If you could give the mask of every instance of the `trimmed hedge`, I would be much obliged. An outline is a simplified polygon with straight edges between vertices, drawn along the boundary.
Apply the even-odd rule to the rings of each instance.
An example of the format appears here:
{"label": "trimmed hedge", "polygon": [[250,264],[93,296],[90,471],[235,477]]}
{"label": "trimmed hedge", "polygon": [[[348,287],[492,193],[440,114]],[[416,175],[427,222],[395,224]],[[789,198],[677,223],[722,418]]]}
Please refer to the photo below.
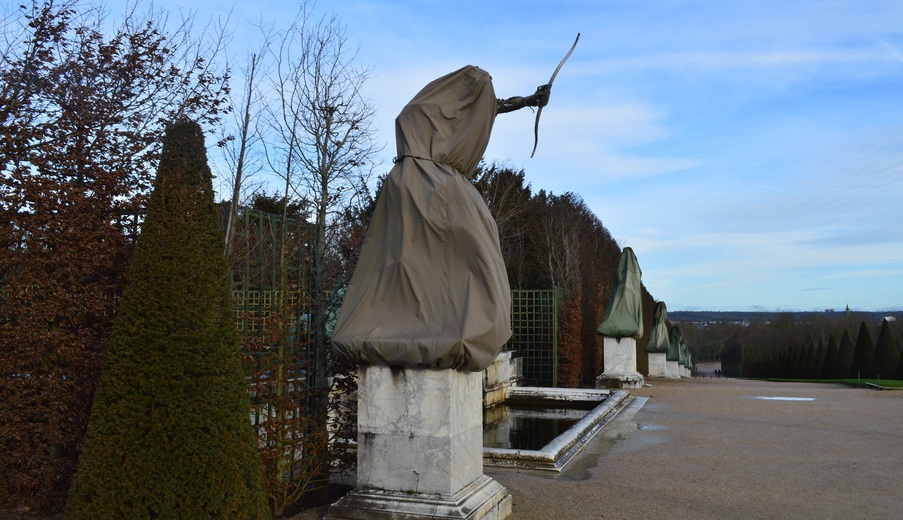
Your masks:
{"label": "trimmed hedge", "polygon": [[853,361],[848,377],[853,378],[871,378],[875,377],[874,365],[875,351],[875,346],[866,323],[862,321],[858,332]]}
{"label": "trimmed hedge", "polygon": [[249,421],[250,401],[240,362],[239,339],[233,322],[226,263],[223,254],[223,236],[214,207],[214,197],[202,131],[196,123],[181,120],[168,128],[147,218],[143,224],[89,422],[87,436],[65,513],[67,519],[130,518],[268,518],[254,431]]}
{"label": "trimmed hedge", "polygon": [[884,319],[876,343],[875,350],[874,373],[876,377],[887,379],[893,379],[897,377],[897,370],[900,360],[900,353],[894,340],[889,321]]}

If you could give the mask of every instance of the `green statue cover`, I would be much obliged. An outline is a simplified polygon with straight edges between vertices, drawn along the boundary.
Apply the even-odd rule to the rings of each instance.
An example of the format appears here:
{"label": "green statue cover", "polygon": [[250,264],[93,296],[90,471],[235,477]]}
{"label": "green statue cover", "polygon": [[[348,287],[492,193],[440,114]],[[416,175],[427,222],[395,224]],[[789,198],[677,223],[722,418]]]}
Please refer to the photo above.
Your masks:
{"label": "green statue cover", "polygon": [[619,338],[630,337],[640,339],[643,334],[642,306],[641,293],[641,271],[636,257],[631,248],[627,247],[621,253],[615,277],[612,283],[610,300],[604,317],[597,331],[605,336]]}
{"label": "green statue cover", "polygon": [[667,353],[670,343],[670,341],[667,324],[667,309],[664,301],[659,301],[655,303],[654,320],[654,324],[649,336],[649,340],[645,349],[646,353]]}
{"label": "green statue cover", "polygon": [[669,335],[669,345],[666,357],[666,361],[680,361],[680,356],[681,344],[683,343],[682,332],[676,325],[671,327]]}

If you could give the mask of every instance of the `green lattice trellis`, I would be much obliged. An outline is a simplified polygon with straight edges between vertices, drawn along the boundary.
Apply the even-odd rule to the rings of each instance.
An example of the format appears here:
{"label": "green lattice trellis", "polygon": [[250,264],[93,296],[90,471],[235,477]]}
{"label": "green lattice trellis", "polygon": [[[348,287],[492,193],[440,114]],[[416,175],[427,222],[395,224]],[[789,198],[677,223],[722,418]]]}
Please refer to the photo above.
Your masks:
{"label": "green lattice trellis", "polygon": [[524,384],[528,386],[557,386],[558,358],[558,318],[563,291],[560,287],[546,290],[512,290],[512,337],[506,345],[505,349],[519,352],[523,358],[523,368]]}
{"label": "green lattice trellis", "polygon": [[[274,391],[280,395],[283,417],[293,418],[315,417],[317,413],[314,403],[320,359],[312,344],[302,316],[311,307],[308,292],[310,271],[308,249],[308,228],[305,222],[257,210],[240,207],[233,240],[231,281],[232,286],[233,314],[237,328],[244,338],[245,370],[249,378],[252,401],[252,422],[259,428],[274,412]],[[281,314],[289,321],[290,330],[285,338],[266,338],[267,319]],[[293,458],[285,470],[291,475],[296,464],[303,468],[305,454],[299,452],[297,458]],[[276,371],[283,382],[281,387],[274,386]],[[286,398],[293,403],[286,408]],[[263,339],[273,344],[261,344]]]}
{"label": "green lattice trellis", "polygon": [[[288,218],[284,226],[281,216],[256,210],[240,208],[233,245],[232,292],[236,325],[241,334],[260,334],[263,330],[265,319],[276,311],[283,286],[285,290],[284,308],[298,311],[306,307],[308,302],[307,293],[309,271],[307,249],[307,230],[304,221]],[[284,273],[284,280],[280,280],[280,272]],[[284,252],[280,246],[285,241]]]}

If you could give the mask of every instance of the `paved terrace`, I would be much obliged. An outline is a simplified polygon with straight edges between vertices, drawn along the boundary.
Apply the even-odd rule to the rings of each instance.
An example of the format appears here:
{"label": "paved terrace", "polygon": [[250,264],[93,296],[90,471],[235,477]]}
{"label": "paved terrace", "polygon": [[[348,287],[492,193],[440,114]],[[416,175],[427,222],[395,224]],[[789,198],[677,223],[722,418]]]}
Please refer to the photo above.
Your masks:
{"label": "paved terrace", "polygon": [[[833,385],[694,378],[677,381],[647,380],[653,386],[630,392],[650,399],[633,417],[622,417],[589,445],[582,458],[556,479],[505,471],[487,471],[514,495],[514,519],[523,520],[557,518],[598,519],[802,518],[899,518],[903,509],[903,391],[877,391]],[[766,399],[762,398],[795,398],[800,400]]]}
{"label": "paved terrace", "polygon": [[[636,414],[624,414],[608,425],[560,475],[555,478],[534,472],[488,468],[484,470],[513,493],[513,520],[582,519],[649,519],[752,518],[756,519],[815,518],[899,518],[903,509],[903,391],[882,391],[821,384],[783,383],[729,379],[696,378],[679,380],[646,379],[653,386],[631,391],[632,395],[649,398]],[[318,519],[325,513],[325,507],[295,515],[294,520]]]}

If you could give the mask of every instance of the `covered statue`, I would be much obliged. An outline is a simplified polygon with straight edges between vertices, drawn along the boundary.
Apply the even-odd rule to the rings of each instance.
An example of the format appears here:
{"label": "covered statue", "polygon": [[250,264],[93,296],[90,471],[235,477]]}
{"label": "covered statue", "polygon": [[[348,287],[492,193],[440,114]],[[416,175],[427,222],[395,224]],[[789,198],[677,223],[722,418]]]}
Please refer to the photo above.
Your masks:
{"label": "covered statue", "polygon": [[681,350],[683,342],[683,338],[681,330],[677,325],[673,325],[670,329],[669,334],[669,345],[666,357],[667,361],[679,362],[682,361]]}
{"label": "covered statue", "polygon": [[405,107],[396,119],[397,156],[395,165],[385,180],[354,272],[333,330],[332,343],[336,352],[360,364],[480,371],[492,363],[510,336],[510,288],[500,249],[497,227],[483,199],[469,180],[484,155],[497,113],[546,104],[548,97],[541,86],[533,96],[497,100],[489,74],[476,66],[468,66],[428,83]]}
{"label": "covered statue", "polygon": [[654,322],[652,330],[651,329],[645,352],[658,354],[667,353],[670,345],[669,331],[667,324],[667,309],[664,301],[657,301],[655,305],[654,316]]}
{"label": "covered statue", "polygon": [[636,257],[631,248],[627,247],[621,253],[616,273],[611,288],[611,294],[604,318],[597,330],[602,335],[615,338],[633,338],[638,339],[643,336],[642,301],[641,271]]}

